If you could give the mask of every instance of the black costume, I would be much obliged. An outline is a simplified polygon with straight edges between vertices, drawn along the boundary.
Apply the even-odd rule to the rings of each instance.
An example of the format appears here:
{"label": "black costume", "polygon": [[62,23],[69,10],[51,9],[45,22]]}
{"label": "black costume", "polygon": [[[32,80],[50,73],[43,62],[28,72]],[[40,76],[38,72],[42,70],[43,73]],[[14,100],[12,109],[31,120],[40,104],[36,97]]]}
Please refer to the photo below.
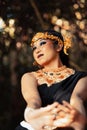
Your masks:
{"label": "black costume", "polygon": [[[85,72],[80,72],[76,71],[75,73],[64,80],[58,83],[53,84],[49,87],[48,88],[47,84],[43,84],[38,87],[38,90],[40,94],[40,96],[42,100],[42,107],[47,106],[45,105],[51,104],[56,101],[59,101],[57,102],[62,103],[63,100],[65,100],[69,102],[70,102],[70,98],[72,93],[74,89],[76,84],[77,84],[78,80],[86,76],[87,76],[87,73]],[[26,130],[28,129],[21,127],[23,126],[19,126],[15,129],[18,130]],[[60,128],[60,130],[68,130],[68,128]],[[57,129],[59,130],[59,128]]]}

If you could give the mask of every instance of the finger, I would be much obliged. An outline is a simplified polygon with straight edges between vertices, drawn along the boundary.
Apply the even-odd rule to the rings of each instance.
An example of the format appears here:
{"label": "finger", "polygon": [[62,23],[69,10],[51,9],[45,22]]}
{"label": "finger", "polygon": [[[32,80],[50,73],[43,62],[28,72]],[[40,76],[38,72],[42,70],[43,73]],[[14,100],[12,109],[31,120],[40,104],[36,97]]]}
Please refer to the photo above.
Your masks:
{"label": "finger", "polygon": [[57,120],[54,120],[54,124],[52,124],[58,127],[65,127],[66,125],[66,127],[72,122],[69,122],[67,118],[61,118]]}
{"label": "finger", "polygon": [[63,105],[67,107],[70,111],[71,115],[71,117],[75,118],[79,113],[79,111],[67,102],[65,101],[63,101]]}
{"label": "finger", "polygon": [[64,111],[60,111],[57,116],[56,118],[57,118],[61,117],[59,118],[63,117],[62,118],[66,116],[66,113]]}
{"label": "finger", "polygon": [[52,108],[57,108],[58,107],[58,103],[56,102],[52,104],[45,107],[43,107],[47,109],[45,110],[49,110],[47,111],[54,109]]}
{"label": "finger", "polygon": [[59,111],[61,111],[57,108],[53,108],[55,109],[52,109],[51,114],[58,114]]}
{"label": "finger", "polygon": [[59,104],[58,107],[58,112],[63,111],[69,113],[70,112],[69,108],[64,105]]}
{"label": "finger", "polygon": [[44,116],[44,124],[47,126],[48,125],[52,126],[55,119],[55,115],[51,115],[47,116]]}
{"label": "finger", "polygon": [[[55,113],[57,112],[57,108],[58,104],[56,102],[52,104],[45,107],[40,108],[39,113],[42,114],[46,114],[44,115],[48,114]],[[53,112],[52,113],[52,111],[53,111]]]}
{"label": "finger", "polygon": [[69,105],[71,104],[66,101],[62,101],[63,105],[68,108],[72,110],[73,108],[73,106],[71,105]]}

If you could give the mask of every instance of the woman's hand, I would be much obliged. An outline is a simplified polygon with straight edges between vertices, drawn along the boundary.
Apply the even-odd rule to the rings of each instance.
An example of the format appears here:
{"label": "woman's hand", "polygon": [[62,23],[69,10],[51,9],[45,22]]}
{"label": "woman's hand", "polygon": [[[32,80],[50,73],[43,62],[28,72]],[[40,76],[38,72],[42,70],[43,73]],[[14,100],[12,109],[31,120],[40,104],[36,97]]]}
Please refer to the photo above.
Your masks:
{"label": "woman's hand", "polygon": [[65,101],[64,100],[62,106],[60,103],[58,106],[58,115],[56,116],[56,120],[54,120],[54,125],[58,127],[71,127],[75,129],[76,130],[81,130],[79,129],[84,130],[82,127],[83,126],[84,127],[86,120],[85,116],[83,115],[76,109],[67,102]]}
{"label": "woman's hand", "polygon": [[52,104],[45,107],[42,107],[38,109],[34,109],[26,107],[24,114],[24,117],[27,122],[29,122],[31,119],[36,118],[47,115],[53,114],[55,112],[56,114],[57,110],[58,103],[56,102]]}
{"label": "woman's hand", "polygon": [[29,123],[30,123],[32,127],[36,130],[43,130],[45,128],[48,130],[48,127],[52,127],[53,126],[53,122],[55,119],[55,113],[59,112],[58,111],[58,102],[57,104],[56,102],[52,104],[45,107],[44,107],[37,109],[32,109],[34,110],[31,109],[30,111],[26,111],[25,109],[25,120]]}
{"label": "woman's hand", "polygon": [[53,103],[52,105],[48,105],[48,106],[37,109],[35,109],[32,111],[26,114],[28,116],[24,118],[26,119],[25,120],[31,124],[34,129],[35,127],[35,130],[44,130],[44,128],[48,128],[45,130],[48,130],[49,127],[55,128],[60,127],[71,127],[75,129],[76,130],[85,130],[81,128],[83,126],[79,124],[83,124],[84,127],[85,121],[86,119],[85,118],[81,113],[67,102],[65,101],[64,100],[62,105],[58,103]]}

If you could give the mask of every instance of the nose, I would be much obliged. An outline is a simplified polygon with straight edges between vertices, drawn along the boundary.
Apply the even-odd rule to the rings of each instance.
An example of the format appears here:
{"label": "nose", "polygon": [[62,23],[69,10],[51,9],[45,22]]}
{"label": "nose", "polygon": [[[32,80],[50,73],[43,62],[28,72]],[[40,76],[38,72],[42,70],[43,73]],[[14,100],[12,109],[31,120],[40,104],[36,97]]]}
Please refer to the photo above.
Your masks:
{"label": "nose", "polygon": [[40,47],[37,47],[36,52],[37,54],[40,53],[41,50]]}

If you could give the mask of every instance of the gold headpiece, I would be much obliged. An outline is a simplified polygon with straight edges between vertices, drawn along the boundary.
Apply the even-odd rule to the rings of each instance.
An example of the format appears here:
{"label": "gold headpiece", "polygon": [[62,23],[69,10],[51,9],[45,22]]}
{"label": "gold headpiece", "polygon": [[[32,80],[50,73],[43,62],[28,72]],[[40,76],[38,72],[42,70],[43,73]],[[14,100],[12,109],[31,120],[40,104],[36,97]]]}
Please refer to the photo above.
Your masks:
{"label": "gold headpiece", "polygon": [[33,43],[40,39],[46,39],[57,40],[58,42],[58,44],[63,44],[64,46],[64,52],[67,56],[68,55],[67,50],[68,49],[71,47],[71,42],[70,38],[63,39],[65,40],[63,41],[57,36],[51,35],[53,34],[48,34],[47,32],[43,33],[41,32],[40,32],[36,33],[36,34],[32,39],[31,43],[31,47],[35,44]]}

